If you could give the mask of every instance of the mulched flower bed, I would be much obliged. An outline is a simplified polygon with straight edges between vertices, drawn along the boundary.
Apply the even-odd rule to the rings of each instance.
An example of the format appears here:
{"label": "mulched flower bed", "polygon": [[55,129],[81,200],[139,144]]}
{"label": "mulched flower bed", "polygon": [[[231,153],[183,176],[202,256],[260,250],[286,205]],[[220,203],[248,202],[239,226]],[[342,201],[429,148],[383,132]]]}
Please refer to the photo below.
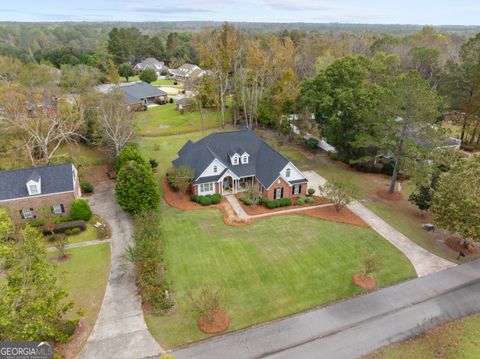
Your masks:
{"label": "mulched flower bed", "polygon": [[226,330],[229,326],[230,320],[227,314],[222,310],[217,310],[213,315],[213,320],[209,321],[207,319],[205,316],[200,317],[197,322],[198,327],[202,332],[210,334],[220,333]]}
{"label": "mulched flower bed", "polygon": [[445,243],[448,247],[456,252],[462,252],[465,254],[473,254],[477,252],[479,250],[473,245],[469,245],[467,249],[466,246],[462,245],[462,239],[456,236],[451,236],[445,239]]}
{"label": "mulched flower bed", "polygon": [[358,273],[353,276],[353,281],[356,286],[361,288],[364,289],[370,290],[375,288],[376,286],[376,281],[374,277],[370,276],[365,276],[361,273]]}
{"label": "mulched flower bed", "polygon": [[[315,202],[311,203],[307,203],[303,205],[299,206],[300,205],[294,205],[269,209],[262,205],[258,204],[255,209],[250,206],[244,204],[239,198],[244,193],[237,193],[235,196],[247,214],[252,215],[267,214],[284,211],[289,209],[300,208],[304,208],[308,209],[308,208],[313,206],[331,203],[328,199],[318,196],[313,196]],[[295,199],[292,199],[292,202],[295,203]]]}
{"label": "mulched flower bed", "polygon": [[371,227],[367,223],[347,208],[342,208],[338,213],[335,209],[333,205],[328,207],[325,207],[312,209],[301,212],[297,214],[302,214],[321,219],[336,222],[358,226],[367,228]]}

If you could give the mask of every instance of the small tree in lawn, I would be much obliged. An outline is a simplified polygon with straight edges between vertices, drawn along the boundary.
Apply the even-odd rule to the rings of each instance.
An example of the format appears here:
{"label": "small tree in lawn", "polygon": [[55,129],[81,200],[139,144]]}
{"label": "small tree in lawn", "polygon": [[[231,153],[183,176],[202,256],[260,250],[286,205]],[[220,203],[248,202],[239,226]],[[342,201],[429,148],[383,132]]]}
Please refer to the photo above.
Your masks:
{"label": "small tree in lawn", "polygon": [[181,166],[176,168],[171,175],[171,181],[173,185],[177,188],[181,195],[184,195],[189,189],[194,177],[194,173],[193,169],[187,166]]}
{"label": "small tree in lawn", "polygon": [[194,295],[190,293],[189,295],[192,305],[194,309],[198,314],[200,319],[204,319],[208,323],[212,323],[215,317],[215,315],[221,308],[221,297],[219,289],[211,285],[207,285],[202,287],[198,293]]}
{"label": "small tree in lawn", "polygon": [[68,237],[65,235],[60,235],[57,240],[55,246],[59,253],[58,258],[60,259],[64,259],[67,257],[66,250],[67,246],[69,242]]}
{"label": "small tree in lawn", "polygon": [[252,204],[251,205],[251,206],[254,210],[260,202],[262,197],[261,194],[260,189],[258,185],[253,185],[252,187],[247,190],[246,194],[249,199],[250,199]]}
{"label": "small tree in lawn", "polygon": [[364,277],[369,276],[378,271],[379,269],[379,261],[377,255],[374,253],[367,253],[369,254],[365,254],[362,258],[361,266],[362,274]]}
{"label": "small tree in lawn", "polygon": [[55,215],[52,210],[51,206],[45,206],[41,208],[40,207],[39,212],[40,218],[45,222],[44,227],[46,231],[53,232],[55,225]]}
{"label": "small tree in lawn", "polygon": [[14,224],[8,213],[5,209],[1,208],[0,209],[0,241],[8,238],[10,234],[14,232],[15,228]]}
{"label": "small tree in lawn", "polygon": [[125,78],[128,83],[130,77],[134,75],[134,71],[132,66],[128,63],[124,63],[120,65],[119,64],[118,72],[120,76]]}
{"label": "small tree in lawn", "polygon": [[120,206],[127,212],[134,215],[156,208],[160,199],[159,195],[158,186],[153,175],[150,167],[133,161],[129,161],[123,165],[118,172],[115,190],[116,199]]}
{"label": "small tree in lawn", "polygon": [[319,190],[322,196],[332,201],[334,204],[336,211],[338,212],[353,201],[356,191],[355,187],[351,184],[347,182],[339,181],[328,181],[324,186],[320,186]]}
{"label": "small tree in lawn", "polygon": [[147,68],[140,73],[139,78],[142,81],[150,84],[152,82],[157,80],[157,76],[154,70],[150,69]]}
{"label": "small tree in lawn", "polygon": [[73,201],[70,212],[70,218],[73,220],[80,220],[87,221],[91,218],[93,213],[92,212],[90,207],[88,203],[85,199],[79,198]]}

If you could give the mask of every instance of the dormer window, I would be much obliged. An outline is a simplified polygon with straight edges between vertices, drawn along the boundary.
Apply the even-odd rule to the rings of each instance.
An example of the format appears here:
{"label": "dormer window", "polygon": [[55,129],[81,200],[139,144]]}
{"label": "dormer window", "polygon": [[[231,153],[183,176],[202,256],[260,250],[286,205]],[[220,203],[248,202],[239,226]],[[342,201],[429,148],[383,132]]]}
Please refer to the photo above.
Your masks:
{"label": "dormer window", "polygon": [[247,164],[248,162],[248,156],[249,155],[246,154],[242,155],[241,162],[243,164]]}
{"label": "dormer window", "polygon": [[31,184],[28,186],[29,192],[29,194],[32,195],[36,195],[40,193],[39,189],[38,188],[37,184]]}
{"label": "dormer window", "polygon": [[290,168],[287,168],[286,171],[286,177],[289,178],[291,173],[291,172]]}
{"label": "dormer window", "polygon": [[239,160],[238,156],[234,156],[232,159],[232,163],[233,165],[237,165],[239,164]]}
{"label": "dormer window", "polygon": [[26,183],[26,188],[27,186],[28,193],[30,196],[37,195],[41,194],[41,177],[36,171],[31,174]]}

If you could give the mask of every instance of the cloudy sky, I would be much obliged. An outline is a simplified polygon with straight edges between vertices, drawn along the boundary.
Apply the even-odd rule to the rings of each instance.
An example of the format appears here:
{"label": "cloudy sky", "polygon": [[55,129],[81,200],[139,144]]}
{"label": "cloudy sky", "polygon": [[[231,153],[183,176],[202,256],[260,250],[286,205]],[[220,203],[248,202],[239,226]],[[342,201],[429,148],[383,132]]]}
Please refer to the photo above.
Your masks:
{"label": "cloudy sky", "polygon": [[357,23],[433,24],[480,25],[480,0],[399,0],[395,1],[381,0],[258,0],[88,0],[16,0],[12,1],[0,0],[0,21],[117,21],[164,21],[199,20],[269,22],[332,22]]}

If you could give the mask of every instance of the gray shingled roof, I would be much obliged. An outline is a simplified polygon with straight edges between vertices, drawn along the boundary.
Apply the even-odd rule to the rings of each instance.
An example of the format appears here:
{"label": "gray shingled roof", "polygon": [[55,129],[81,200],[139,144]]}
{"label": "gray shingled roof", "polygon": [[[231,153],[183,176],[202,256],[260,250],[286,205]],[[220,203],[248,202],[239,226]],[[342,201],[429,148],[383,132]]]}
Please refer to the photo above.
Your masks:
{"label": "gray shingled roof", "polygon": [[20,169],[0,171],[0,200],[8,200],[25,197],[35,197],[29,196],[26,184],[29,180],[34,179],[38,182],[38,178],[41,177],[41,195],[52,194],[63,192],[74,191],[73,176],[73,169],[72,164],[68,163],[67,164],[53,165]]}
{"label": "gray shingled roof", "polygon": [[[246,128],[239,131],[214,133],[194,143],[189,140],[178,153],[179,157],[171,163],[176,167],[183,165],[193,168],[195,173],[195,179],[199,176],[216,157],[220,161],[229,169],[239,177],[254,176],[267,188],[278,178],[280,172],[290,161],[265,142],[254,132]],[[231,165],[230,158],[230,154],[241,150],[246,152],[250,155],[248,164]]]}
{"label": "gray shingled roof", "polygon": [[[137,103],[144,99],[148,98],[157,97],[167,96],[167,93],[163,91],[158,88],[144,82],[137,82],[129,84],[123,84],[119,87],[124,94],[125,99],[129,104],[133,103]],[[136,99],[136,102],[130,102]]]}

